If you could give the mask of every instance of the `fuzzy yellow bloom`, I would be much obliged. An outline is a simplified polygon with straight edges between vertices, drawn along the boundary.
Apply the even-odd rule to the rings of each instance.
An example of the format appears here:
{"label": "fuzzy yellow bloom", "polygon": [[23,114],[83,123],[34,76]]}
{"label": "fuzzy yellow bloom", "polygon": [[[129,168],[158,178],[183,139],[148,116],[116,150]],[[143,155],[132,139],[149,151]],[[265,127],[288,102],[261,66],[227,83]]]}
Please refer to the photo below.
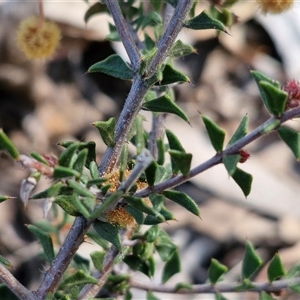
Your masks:
{"label": "fuzzy yellow bloom", "polygon": [[124,207],[120,207],[118,208],[117,208],[108,212],[106,218],[107,216],[107,218],[111,224],[119,226],[123,228],[135,228],[137,225],[136,221],[130,213],[128,213]]}
{"label": "fuzzy yellow bloom", "polygon": [[257,0],[257,3],[261,10],[264,14],[270,13],[274,14],[278,14],[288,10],[289,9],[293,6],[294,0]]}
{"label": "fuzzy yellow bloom", "polygon": [[[119,226],[123,228],[135,228],[137,225],[136,221],[133,216],[129,213],[127,211],[124,207],[120,206],[117,206],[116,208],[108,212],[106,216],[108,222],[114,225]],[[121,170],[117,169],[112,172],[107,174],[103,174],[103,176],[107,178],[107,182],[105,182],[112,185],[109,189],[110,192],[116,192],[120,184],[119,180],[120,178],[120,171]],[[149,185],[145,182],[138,181],[136,183],[138,191],[139,190],[147,187]],[[124,180],[126,180],[130,174],[132,172],[131,171],[127,169],[124,173]],[[146,204],[150,207],[152,207],[152,203],[150,199],[149,198],[145,198],[145,200]]]}
{"label": "fuzzy yellow bloom", "polygon": [[60,30],[57,25],[51,22],[42,21],[37,17],[31,17],[22,21],[19,27],[17,34],[17,41],[20,48],[25,54],[28,59],[45,59],[51,57],[54,53],[59,44],[61,36]]}

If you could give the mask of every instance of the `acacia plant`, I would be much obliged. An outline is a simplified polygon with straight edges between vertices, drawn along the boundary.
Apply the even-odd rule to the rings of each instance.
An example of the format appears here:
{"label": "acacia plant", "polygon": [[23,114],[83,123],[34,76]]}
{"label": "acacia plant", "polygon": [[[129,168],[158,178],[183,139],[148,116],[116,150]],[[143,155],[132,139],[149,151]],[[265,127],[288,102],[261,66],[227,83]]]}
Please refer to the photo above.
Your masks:
{"label": "acacia plant", "polygon": [[[178,34],[183,28],[193,30],[215,29],[220,34],[227,34],[226,28],[234,23],[229,9],[234,1],[225,1],[222,5],[211,4],[211,10],[195,15],[196,2],[192,0],[172,0],[160,1],[152,0],[148,3],[132,0],[125,1],[107,0],[92,4],[85,14],[85,22],[96,13],[111,14],[114,24],[109,24],[110,32],[108,39],[122,42],[129,58],[128,63],[118,54],[112,55],[90,67],[87,73],[100,72],[125,80],[130,80],[132,85],[119,118],[94,122],[107,148],[100,162],[96,161],[95,142],[65,142],[60,144],[64,149],[58,157],[33,153],[26,155],[20,154],[4,132],[0,130],[0,149],[8,152],[13,159],[31,171],[31,175],[22,181],[20,195],[25,205],[29,205],[32,199],[44,199],[44,215],[52,209],[57,216],[59,209],[65,215],[64,220],[59,226],[32,224],[27,227],[41,243],[47,264],[37,291],[31,291],[18,282],[9,270],[12,266],[4,257],[0,257],[0,278],[3,283],[0,288],[0,295],[5,295],[5,299],[39,300],[44,299],[92,299],[105,290],[111,300],[120,296],[132,300],[131,287],[147,290],[147,299],[157,299],[154,292],[182,293],[214,293],[217,299],[226,299],[226,292],[254,291],[258,293],[261,299],[273,299],[272,294],[288,288],[299,291],[300,278],[297,266],[286,272],[277,253],[268,267],[268,283],[254,283],[251,277],[263,264],[250,241],[246,243],[240,282],[222,284],[222,275],[227,272],[227,267],[212,258],[206,285],[197,285],[181,282],[172,288],[164,286],[168,279],[180,271],[180,254],[177,247],[159,224],[175,218],[165,205],[166,198],[177,203],[194,215],[199,216],[198,206],[187,194],[171,189],[221,163],[246,196],[251,192],[252,176],[239,167],[239,163],[246,162],[249,154],[244,148],[255,140],[275,131],[292,151],[296,158],[300,160],[299,132],[283,125],[286,121],[300,117],[299,97],[300,93],[299,84],[292,80],[283,89],[280,83],[257,71],[250,71],[257,85],[263,102],[271,117],[252,131],[248,133],[248,116],[243,118],[228,144],[224,145],[225,131],[207,116],[200,114],[215,153],[212,157],[191,169],[192,154],[187,153],[174,133],[164,128],[163,121],[167,114],[174,114],[189,123],[188,115],[176,104],[173,88],[178,83],[189,83],[189,78],[174,66],[174,59],[194,52],[193,47],[177,39]],[[45,24],[40,0],[40,19],[31,19],[30,23],[35,29],[22,28],[30,36],[22,40],[22,31],[19,35],[20,44],[31,58],[38,52],[38,57],[45,56],[35,49],[40,45],[37,36]],[[133,280],[130,275],[130,270],[140,271],[151,278],[155,272],[156,261],[154,257],[156,252],[164,263],[161,285],[149,285]],[[77,254],[78,247],[86,240],[92,240],[99,245],[99,250],[90,254],[94,267],[90,269],[90,262]],[[42,175],[52,179],[50,187],[38,194],[30,195]],[[54,247],[52,237],[56,235],[59,242],[59,231],[71,219],[73,223],[65,239],[59,243],[59,247]],[[152,127],[150,133],[143,129],[143,117],[138,114],[142,110],[152,111]],[[271,7],[276,4],[276,12],[280,12],[280,3],[285,1],[269,1]],[[129,142],[135,146],[136,152],[129,154],[128,147]],[[121,264],[127,266],[128,273],[115,267]],[[1,196],[1,201],[9,200],[10,196]],[[165,163],[165,156],[170,156],[170,163]],[[24,46],[27,40],[31,40],[31,46]],[[262,11],[267,12],[266,0]],[[286,8],[293,1],[286,1]],[[60,35],[56,32],[56,44]]]}

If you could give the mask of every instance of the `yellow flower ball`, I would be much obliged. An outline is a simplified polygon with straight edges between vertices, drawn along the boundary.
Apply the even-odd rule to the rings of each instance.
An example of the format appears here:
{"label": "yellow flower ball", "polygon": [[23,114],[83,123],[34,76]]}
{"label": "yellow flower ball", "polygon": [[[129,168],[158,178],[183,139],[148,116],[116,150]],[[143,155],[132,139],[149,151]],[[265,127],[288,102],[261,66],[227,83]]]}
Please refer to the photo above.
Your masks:
{"label": "yellow flower ball", "polygon": [[274,14],[278,14],[288,10],[289,9],[293,6],[294,0],[257,0],[257,3],[260,8],[261,11],[265,14],[270,13]]}
{"label": "yellow flower ball", "polygon": [[130,213],[128,213],[124,207],[119,207],[115,209],[108,212],[106,217],[111,224],[119,226],[123,228],[135,228],[137,225],[136,221]]}
{"label": "yellow flower ball", "polygon": [[22,21],[19,27],[17,34],[17,41],[20,48],[25,54],[28,59],[45,59],[51,57],[54,53],[59,44],[61,36],[60,30],[57,25],[51,22],[42,21],[35,17],[31,17]]}

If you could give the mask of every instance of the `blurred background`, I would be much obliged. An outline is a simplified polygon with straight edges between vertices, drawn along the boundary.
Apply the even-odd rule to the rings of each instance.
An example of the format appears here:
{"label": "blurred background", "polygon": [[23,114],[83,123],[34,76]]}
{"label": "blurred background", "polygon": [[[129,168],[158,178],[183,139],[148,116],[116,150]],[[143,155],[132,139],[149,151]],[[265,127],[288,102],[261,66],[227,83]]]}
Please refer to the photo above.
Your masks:
{"label": "blurred background", "polygon": [[[37,2],[0,1],[0,125],[17,146],[21,153],[28,154],[33,151],[45,154],[59,154],[62,149],[57,144],[65,140],[96,141],[99,162],[106,148],[92,122],[118,116],[130,87],[130,82],[120,80],[101,74],[86,74],[88,67],[116,52],[123,53],[120,45],[104,40],[108,33],[107,18],[104,14],[92,17],[87,25],[82,21],[89,4],[83,1],[46,1],[44,9],[47,19],[57,22],[62,31],[61,45],[53,58],[48,61],[28,61],[16,46],[16,30],[21,20],[37,12]],[[286,268],[300,261],[300,192],[299,181],[300,167],[289,150],[279,139],[275,132],[246,147],[252,157],[240,167],[254,176],[252,192],[247,199],[227,174],[223,166],[218,166],[200,175],[177,189],[188,193],[200,205],[201,221],[173,203],[167,203],[177,220],[161,226],[170,233],[182,252],[182,272],[171,279],[169,285],[186,280],[196,285],[207,281],[207,269],[213,256],[229,267],[230,271],[225,277],[227,281],[238,281],[246,240],[252,241],[264,261],[268,262],[275,253],[279,252]],[[231,8],[238,19],[238,24],[229,29],[229,35],[222,33],[218,38],[214,31],[182,31],[180,39],[193,44],[198,53],[182,58],[176,65],[190,76],[192,84],[183,84],[176,87],[177,101],[191,119],[191,127],[175,116],[168,117],[165,126],[177,134],[187,152],[193,153],[193,166],[197,165],[214,155],[214,151],[209,142],[198,112],[207,115],[227,131],[226,137],[228,141],[242,119],[247,113],[250,123],[250,130],[267,120],[269,116],[262,103],[255,83],[250,74],[250,69],[256,69],[279,81],[284,85],[288,79],[300,79],[300,6],[297,2],[293,9],[281,15],[267,16],[260,14],[255,2],[242,1]],[[0,217],[0,254],[9,260],[15,268],[14,273],[22,283],[32,289],[36,288],[46,263],[39,256],[41,248],[24,224],[43,222],[42,201],[31,201],[26,211],[18,198],[21,180],[30,174],[15,163],[4,153],[0,153],[0,194],[17,197],[1,204]],[[162,299],[214,299],[211,295],[176,296],[155,294]],[[257,299],[257,294],[247,293],[242,295],[225,295],[229,299]],[[257,275],[256,281],[268,281],[264,267]],[[44,179],[39,183],[36,192],[45,189],[50,180]],[[91,247],[97,246],[83,245],[80,253],[88,257]],[[296,294],[289,293],[280,296],[280,299],[300,299]],[[292,120],[288,125],[300,130],[299,120]],[[136,291],[134,299],[145,299],[145,293]],[[151,119],[146,113],[145,127],[149,127]],[[210,3],[203,3],[199,9],[208,9]],[[160,280],[159,274],[153,281],[158,284]],[[138,273],[139,280],[145,277]]]}

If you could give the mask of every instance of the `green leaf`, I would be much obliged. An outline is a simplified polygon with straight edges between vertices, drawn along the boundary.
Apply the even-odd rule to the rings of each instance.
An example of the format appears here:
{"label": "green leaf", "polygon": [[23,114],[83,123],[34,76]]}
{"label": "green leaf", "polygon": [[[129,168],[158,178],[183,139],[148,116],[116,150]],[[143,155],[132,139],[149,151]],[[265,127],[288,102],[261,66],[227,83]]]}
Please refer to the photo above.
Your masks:
{"label": "green leaf", "polygon": [[232,177],[242,190],[246,198],[248,196],[251,190],[252,181],[253,179],[252,175],[238,168],[237,167]]}
{"label": "green leaf", "polygon": [[96,200],[92,198],[83,198],[79,199],[78,195],[76,195],[75,192],[73,196],[71,199],[70,205],[71,204],[76,208],[78,212],[86,218],[88,219],[90,217],[92,210],[95,206],[96,202]]}
{"label": "green leaf", "polygon": [[246,245],[245,252],[242,264],[242,278],[245,279],[249,279],[258,269],[262,264],[262,260],[261,259],[256,252],[251,243],[247,241]]}
{"label": "green leaf", "polygon": [[157,297],[150,291],[147,292],[147,296],[146,300],[159,300],[161,299]]}
{"label": "green leaf", "polygon": [[288,97],[288,93],[276,87],[272,84],[266,81],[260,81],[259,80],[258,85],[262,99],[268,111],[273,115],[277,117],[280,117],[284,111],[285,111]]}
{"label": "green leaf", "polygon": [[56,179],[64,178],[69,177],[76,177],[76,178],[80,177],[80,173],[70,168],[61,166],[57,166],[54,168],[53,177]]}
{"label": "green leaf", "polygon": [[185,193],[173,190],[167,190],[169,191],[164,191],[163,194],[165,197],[178,204],[182,206],[186,209],[192,213],[197,216],[200,216],[200,214],[198,206],[194,200],[186,194]]}
{"label": "green leaf", "polygon": [[163,269],[162,280],[163,283],[165,283],[175,274],[179,272],[180,272],[181,266],[180,262],[180,258],[178,250],[176,249],[173,253],[172,255],[166,263]]}
{"label": "green leaf", "polygon": [[89,275],[83,271],[81,269],[70,276],[63,280],[59,287],[62,288],[66,289],[70,289],[74,287],[86,284],[98,284],[97,279]]}
{"label": "green leaf", "polygon": [[20,156],[20,154],[19,152],[15,146],[12,142],[4,132],[2,128],[0,128],[0,150],[2,150],[7,151],[10,156],[14,159],[18,160]]}
{"label": "green leaf", "polygon": [[106,253],[105,251],[93,251],[90,255],[94,265],[97,270],[102,271],[103,269],[103,264]]}
{"label": "green leaf", "polygon": [[57,182],[52,185],[52,186],[45,190],[39,193],[34,195],[32,198],[33,199],[40,199],[53,197],[57,196],[60,192],[61,188],[62,188],[63,184],[62,182]]}
{"label": "green leaf", "polygon": [[258,86],[260,81],[265,81],[273,85],[274,87],[278,88],[282,87],[281,86],[280,82],[275,80],[268,77],[264,74],[258,71],[253,70],[249,71],[256,82]]}
{"label": "green leaf", "polygon": [[154,244],[157,252],[162,260],[162,261],[166,262],[169,260],[173,253],[177,248],[175,244],[174,244],[169,236],[166,232],[161,229],[160,229],[158,237],[155,242]]}
{"label": "green leaf", "polygon": [[140,254],[139,255],[140,258],[145,261],[149,259],[153,254],[154,250],[154,245],[155,244],[146,242],[145,244],[144,242],[144,246]]}
{"label": "green leaf", "polygon": [[175,220],[175,218],[173,214],[163,206],[162,207],[160,211],[159,211],[162,216],[164,217],[164,221],[159,220],[155,217],[150,215],[147,215],[145,219],[143,224],[148,225],[154,225],[159,224],[165,221],[174,220]]}
{"label": "green leaf", "polygon": [[240,160],[241,156],[238,154],[234,155],[225,155],[222,160],[225,167],[229,175],[231,176],[235,173],[237,166],[237,164]]}
{"label": "green leaf", "polygon": [[225,298],[222,294],[218,293],[216,293],[215,298],[215,300],[227,300],[227,298]]}
{"label": "green leaf", "polygon": [[97,2],[92,5],[92,6],[89,7],[84,16],[84,20],[86,24],[88,21],[93,15],[101,13],[106,12],[106,5],[103,4],[99,2]]}
{"label": "green leaf", "polygon": [[107,251],[109,249],[109,245],[110,245],[108,241],[102,238],[93,230],[94,231],[88,231],[86,235],[101,247],[105,250]]}
{"label": "green leaf", "polygon": [[140,154],[145,147],[144,129],[143,126],[144,117],[140,115],[139,114],[136,118],[136,138],[135,142],[137,150],[137,154]]}
{"label": "green leaf", "polygon": [[147,33],[144,33],[144,38],[145,36],[144,42],[147,49],[147,50],[151,50],[155,47],[155,43]]}
{"label": "green leaf", "polygon": [[72,160],[74,159],[74,155],[75,155],[77,150],[79,146],[79,143],[72,143],[60,154],[59,159],[59,165],[65,167],[72,167]]}
{"label": "green leaf", "polygon": [[41,155],[39,153],[35,152],[31,152],[30,154],[33,158],[42,163],[48,166],[50,166],[49,162]]}
{"label": "green leaf", "polygon": [[212,259],[211,262],[208,272],[208,276],[211,283],[214,284],[218,281],[223,274],[227,272],[228,268],[215,259]]}
{"label": "green leaf", "polygon": [[124,196],[124,199],[135,208],[143,212],[154,216],[159,220],[163,222],[164,221],[165,221],[164,217],[156,210],[152,207],[149,206],[145,200],[145,199],[137,197],[129,196]]}
{"label": "green leaf", "polygon": [[0,284],[0,294],[2,299],[9,300],[19,300],[19,296],[18,298],[5,284]]}
{"label": "green leaf", "polygon": [[77,253],[76,253],[73,258],[74,263],[76,264],[76,268],[85,272],[89,272],[90,268],[90,260],[84,257],[83,257]]}
{"label": "green leaf", "polygon": [[178,116],[188,123],[189,123],[189,119],[185,113],[175,102],[171,100],[168,96],[165,95],[150,101],[144,103],[142,107],[142,109],[154,112],[161,112],[170,113],[174,114]]}
{"label": "green leaf", "polygon": [[51,264],[55,257],[55,255],[52,240],[50,234],[33,225],[29,224],[27,227],[38,239],[42,245],[43,248],[48,262]]}
{"label": "green leaf", "polygon": [[211,17],[204,11],[197,16],[187,21],[184,26],[191,29],[196,30],[212,29],[216,29],[221,31],[226,32],[226,28],[225,28],[224,24],[217,20]]}
{"label": "green leaf", "polygon": [[267,270],[268,276],[269,281],[272,282],[277,279],[285,275],[285,271],[278,253],[276,253],[270,263]]}
{"label": "green leaf", "polygon": [[259,300],[275,300],[275,298],[274,298],[269,294],[263,291],[264,292],[261,292],[259,296]]}
{"label": "green leaf", "polygon": [[176,150],[169,150],[169,154],[170,154],[172,158],[175,162],[179,169],[182,173],[184,176],[188,176],[190,171],[192,158],[192,154],[178,151]]}
{"label": "green leaf", "polygon": [[81,215],[77,208],[72,204],[73,195],[59,195],[57,196],[56,197],[54,203],[58,204],[66,213],[72,216],[79,216]]}
{"label": "green leaf", "polygon": [[[91,161],[89,165],[89,168],[91,176],[94,179],[99,179],[100,175],[99,174],[97,163],[95,161]],[[106,182],[106,179],[105,180]]]}
{"label": "green leaf", "polygon": [[156,177],[156,173],[158,166],[158,164],[154,161],[151,162],[151,163],[145,171],[147,182],[149,186],[153,186],[155,182]]}
{"label": "green leaf", "polygon": [[229,142],[227,148],[230,144],[231,145],[242,138],[247,134],[248,130],[248,126],[249,120],[247,114],[242,120],[237,129],[231,138]]}
{"label": "green leaf", "polygon": [[142,29],[143,29],[148,26],[150,26],[154,27],[160,24],[162,24],[162,19],[160,15],[156,12],[152,11],[146,15],[143,19],[142,25]]}
{"label": "green leaf", "polygon": [[192,291],[193,289],[193,288],[192,284],[184,282],[179,282],[181,283],[177,283],[175,287],[176,291],[181,291],[179,290],[183,291],[181,290]]}
{"label": "green leaf", "polygon": [[125,80],[132,80],[134,75],[132,70],[123,59],[119,55],[115,54],[113,54],[104,60],[92,65],[88,70],[88,73],[101,72],[111,76]]}
{"label": "green leaf", "polygon": [[0,256],[0,263],[5,266],[9,268],[13,268],[12,264],[5,258],[1,255]]}
{"label": "green leaf", "polygon": [[163,75],[163,79],[162,80],[157,82],[156,85],[158,85],[162,86],[172,84],[178,82],[182,83],[183,82],[190,82],[190,80],[188,76],[177,70],[171,65],[170,64],[166,64],[163,70],[162,77]]}
{"label": "green leaf", "polygon": [[296,159],[299,160],[300,158],[300,133],[296,131],[295,130],[285,126],[281,126],[277,131],[280,137],[284,142],[291,150],[293,153]]}
{"label": "green leaf", "polygon": [[175,134],[171,131],[167,129],[166,130],[166,134],[168,141],[170,149],[175,150],[177,150],[181,152],[185,152],[184,148],[183,147],[178,139]]}
{"label": "green leaf", "polygon": [[17,197],[15,197],[5,195],[0,195],[0,203],[1,203],[7,200],[12,199]]}
{"label": "green leaf", "polygon": [[158,151],[157,156],[158,156],[157,160],[157,164],[159,165],[163,165],[165,161],[165,147],[164,142],[162,138],[161,138],[157,140],[157,153]]}
{"label": "green leaf", "polygon": [[203,120],[208,134],[212,145],[217,152],[221,152],[223,148],[224,141],[226,132],[222,129],[213,121],[209,118],[203,115],[201,115],[201,116]]}
{"label": "green leaf", "polygon": [[121,244],[121,238],[120,236],[118,227],[115,226],[111,224],[97,220],[96,219],[93,223],[93,226],[96,231],[101,237],[110,242],[119,250],[121,250],[122,245]]}
{"label": "green leaf", "polygon": [[68,183],[70,187],[72,187],[77,194],[81,196],[93,198],[95,198],[95,195],[86,188],[87,187],[74,180],[70,179],[66,182]]}
{"label": "green leaf", "polygon": [[149,242],[147,243],[151,243],[155,242],[159,235],[159,233],[160,229],[158,225],[155,225],[153,226],[145,232],[144,237],[145,241]]}
{"label": "green leaf", "polygon": [[133,216],[134,220],[135,219],[138,224],[143,224],[145,219],[145,217],[143,213],[139,210],[130,205],[127,205],[125,208],[125,209],[129,214]]}
{"label": "green leaf", "polygon": [[143,273],[147,276],[149,277],[151,276],[149,266],[146,261],[141,260],[138,256],[132,255],[126,255],[123,261],[133,270],[142,272]]}
{"label": "green leaf", "polygon": [[172,46],[168,53],[168,56],[174,58],[182,57],[196,52],[196,51],[191,45],[183,43],[181,40],[177,40]]}
{"label": "green leaf", "polygon": [[109,29],[110,33],[104,38],[109,41],[113,41],[117,42],[121,41],[121,39],[118,32],[116,28],[113,24],[109,23]]}
{"label": "green leaf", "polygon": [[82,174],[84,167],[85,166],[88,154],[88,149],[84,149],[80,151],[79,151],[78,155],[73,165],[73,169],[81,174]]}
{"label": "green leaf", "polygon": [[102,138],[104,143],[109,147],[114,147],[115,143],[114,139],[115,137],[115,131],[116,121],[114,117],[113,117],[106,121],[99,121],[92,123],[98,130]]}
{"label": "green leaf", "polygon": [[100,188],[103,186],[101,185],[107,181],[107,179],[105,178],[98,178],[96,179],[92,179],[87,181],[86,185],[88,186],[86,187],[90,187],[94,185],[95,185]]}

